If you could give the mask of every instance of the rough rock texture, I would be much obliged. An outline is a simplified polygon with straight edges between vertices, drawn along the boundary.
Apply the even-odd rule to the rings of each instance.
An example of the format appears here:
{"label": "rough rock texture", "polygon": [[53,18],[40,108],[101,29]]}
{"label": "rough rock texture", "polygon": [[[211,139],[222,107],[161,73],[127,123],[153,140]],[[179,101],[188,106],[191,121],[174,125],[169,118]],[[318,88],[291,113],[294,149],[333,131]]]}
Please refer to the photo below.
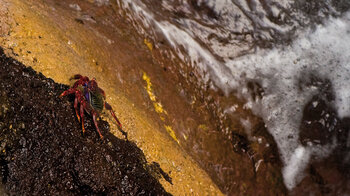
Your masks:
{"label": "rough rock texture", "polygon": [[59,94],[66,90],[69,86],[59,84],[28,68],[11,58],[6,57],[0,48],[0,175],[6,191],[11,195],[152,195],[169,195],[156,179],[163,175],[171,184],[171,178],[155,163],[148,165],[142,151],[132,142],[117,138],[109,133],[109,126],[107,122],[100,120],[99,125],[105,140],[100,140],[90,116],[85,117],[86,134],[82,135],[81,126],[74,114],[73,103],[73,97],[58,98]]}

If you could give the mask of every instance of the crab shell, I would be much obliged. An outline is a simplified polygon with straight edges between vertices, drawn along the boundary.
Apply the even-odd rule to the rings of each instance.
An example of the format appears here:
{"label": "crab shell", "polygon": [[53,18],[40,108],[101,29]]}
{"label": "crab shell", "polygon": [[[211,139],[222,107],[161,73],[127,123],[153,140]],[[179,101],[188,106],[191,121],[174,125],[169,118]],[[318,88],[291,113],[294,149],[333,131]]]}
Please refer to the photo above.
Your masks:
{"label": "crab shell", "polygon": [[91,113],[91,109],[96,111],[99,115],[103,110],[105,101],[105,99],[102,93],[98,87],[95,89],[91,89],[87,86],[79,86],[78,88],[82,93],[89,104],[90,108],[90,109],[85,110],[90,114]]}

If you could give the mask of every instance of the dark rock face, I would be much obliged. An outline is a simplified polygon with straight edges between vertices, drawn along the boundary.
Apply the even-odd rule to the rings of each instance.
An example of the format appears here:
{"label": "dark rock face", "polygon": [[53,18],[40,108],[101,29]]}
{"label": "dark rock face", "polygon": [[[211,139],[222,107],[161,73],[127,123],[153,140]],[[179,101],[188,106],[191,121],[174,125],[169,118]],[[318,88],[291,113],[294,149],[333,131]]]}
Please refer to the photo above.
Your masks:
{"label": "dark rock face", "polygon": [[27,68],[13,59],[6,57],[0,48],[0,175],[6,191],[11,195],[169,195],[160,184],[156,178],[163,174],[170,183],[172,179],[157,166],[157,171],[153,171],[155,163],[148,165],[142,152],[134,143],[117,138],[109,133],[109,124],[104,121],[99,120],[99,126],[105,138],[102,142],[99,137],[90,116],[85,116],[85,125],[86,131],[84,137],[81,132],[81,126],[74,114],[72,97],[61,99],[57,97],[69,86],[56,83],[52,80],[44,77],[41,73],[38,74],[30,68]]}
{"label": "dark rock face", "polygon": [[290,193],[290,195],[347,195],[350,191],[350,147],[349,143],[350,129],[350,121],[349,117],[341,118],[337,115],[336,109],[334,107],[334,93],[332,87],[331,81],[315,77],[313,77],[309,84],[319,88],[320,92],[310,99],[304,108],[302,122],[300,128],[299,141],[305,146],[315,146],[324,147],[336,143],[336,145],[329,155],[321,159],[316,156],[312,156],[310,163],[305,172],[305,177]]}

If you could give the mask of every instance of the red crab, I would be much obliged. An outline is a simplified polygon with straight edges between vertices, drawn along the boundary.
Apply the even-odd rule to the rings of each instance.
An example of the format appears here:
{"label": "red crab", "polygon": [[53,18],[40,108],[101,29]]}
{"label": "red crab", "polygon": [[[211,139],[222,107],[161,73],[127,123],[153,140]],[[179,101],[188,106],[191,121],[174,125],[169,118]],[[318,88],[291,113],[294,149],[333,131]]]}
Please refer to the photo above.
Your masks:
{"label": "red crab", "polygon": [[[83,76],[78,74],[70,78],[77,80],[70,89],[63,92],[60,96],[61,97],[71,94],[75,94],[74,108],[75,108],[76,115],[79,121],[81,120],[83,133],[85,132],[84,123],[84,109],[88,114],[92,115],[95,126],[102,140],[103,136],[100,131],[98,126],[97,119],[102,111],[104,107],[111,112],[111,114],[117,122],[120,130],[126,138],[127,137],[126,132],[122,131],[122,126],[111,107],[105,100],[106,98],[105,92],[100,88],[99,88],[95,79],[89,80],[88,76]],[[80,103],[80,117],[78,111],[78,103]]]}

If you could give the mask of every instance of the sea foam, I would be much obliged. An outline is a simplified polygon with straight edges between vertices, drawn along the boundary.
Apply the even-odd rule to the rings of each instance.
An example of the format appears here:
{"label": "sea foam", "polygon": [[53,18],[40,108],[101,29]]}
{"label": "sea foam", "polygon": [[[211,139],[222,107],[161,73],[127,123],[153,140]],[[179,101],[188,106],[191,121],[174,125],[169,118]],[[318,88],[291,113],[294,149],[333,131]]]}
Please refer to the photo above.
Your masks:
{"label": "sea foam", "polygon": [[[166,21],[158,21],[141,1],[124,0],[123,7],[137,12],[134,17],[139,17],[144,26],[153,27],[153,31],[161,32],[180,57],[185,61],[190,56],[192,65],[196,65],[199,70],[209,74],[208,78],[212,80],[214,84],[228,94],[234,90],[238,91],[238,95],[246,98],[248,107],[257,115],[262,117],[269,131],[276,141],[284,167],[282,171],[286,188],[293,189],[302,179],[304,170],[312,158],[327,156],[335,146],[336,141],[330,146],[303,146],[299,140],[299,130],[303,108],[310,99],[320,91],[319,86],[305,84],[312,75],[331,81],[335,96],[335,107],[340,118],[350,115],[350,13],[346,14],[340,18],[331,18],[315,28],[303,29],[291,44],[276,47],[272,49],[259,49],[254,53],[232,58],[232,48],[214,43],[208,43],[225,61],[218,61],[212,53],[201,45],[196,38],[195,29],[185,29]],[[262,99],[258,100],[251,99],[249,94],[244,87],[251,80],[258,82],[264,90],[264,95]],[[182,20],[184,25],[190,27],[191,21]],[[217,4],[216,9],[222,9],[223,4]],[[180,48],[186,49],[184,54]],[[279,31],[286,31],[284,28]],[[303,88],[299,88],[300,84]]]}

